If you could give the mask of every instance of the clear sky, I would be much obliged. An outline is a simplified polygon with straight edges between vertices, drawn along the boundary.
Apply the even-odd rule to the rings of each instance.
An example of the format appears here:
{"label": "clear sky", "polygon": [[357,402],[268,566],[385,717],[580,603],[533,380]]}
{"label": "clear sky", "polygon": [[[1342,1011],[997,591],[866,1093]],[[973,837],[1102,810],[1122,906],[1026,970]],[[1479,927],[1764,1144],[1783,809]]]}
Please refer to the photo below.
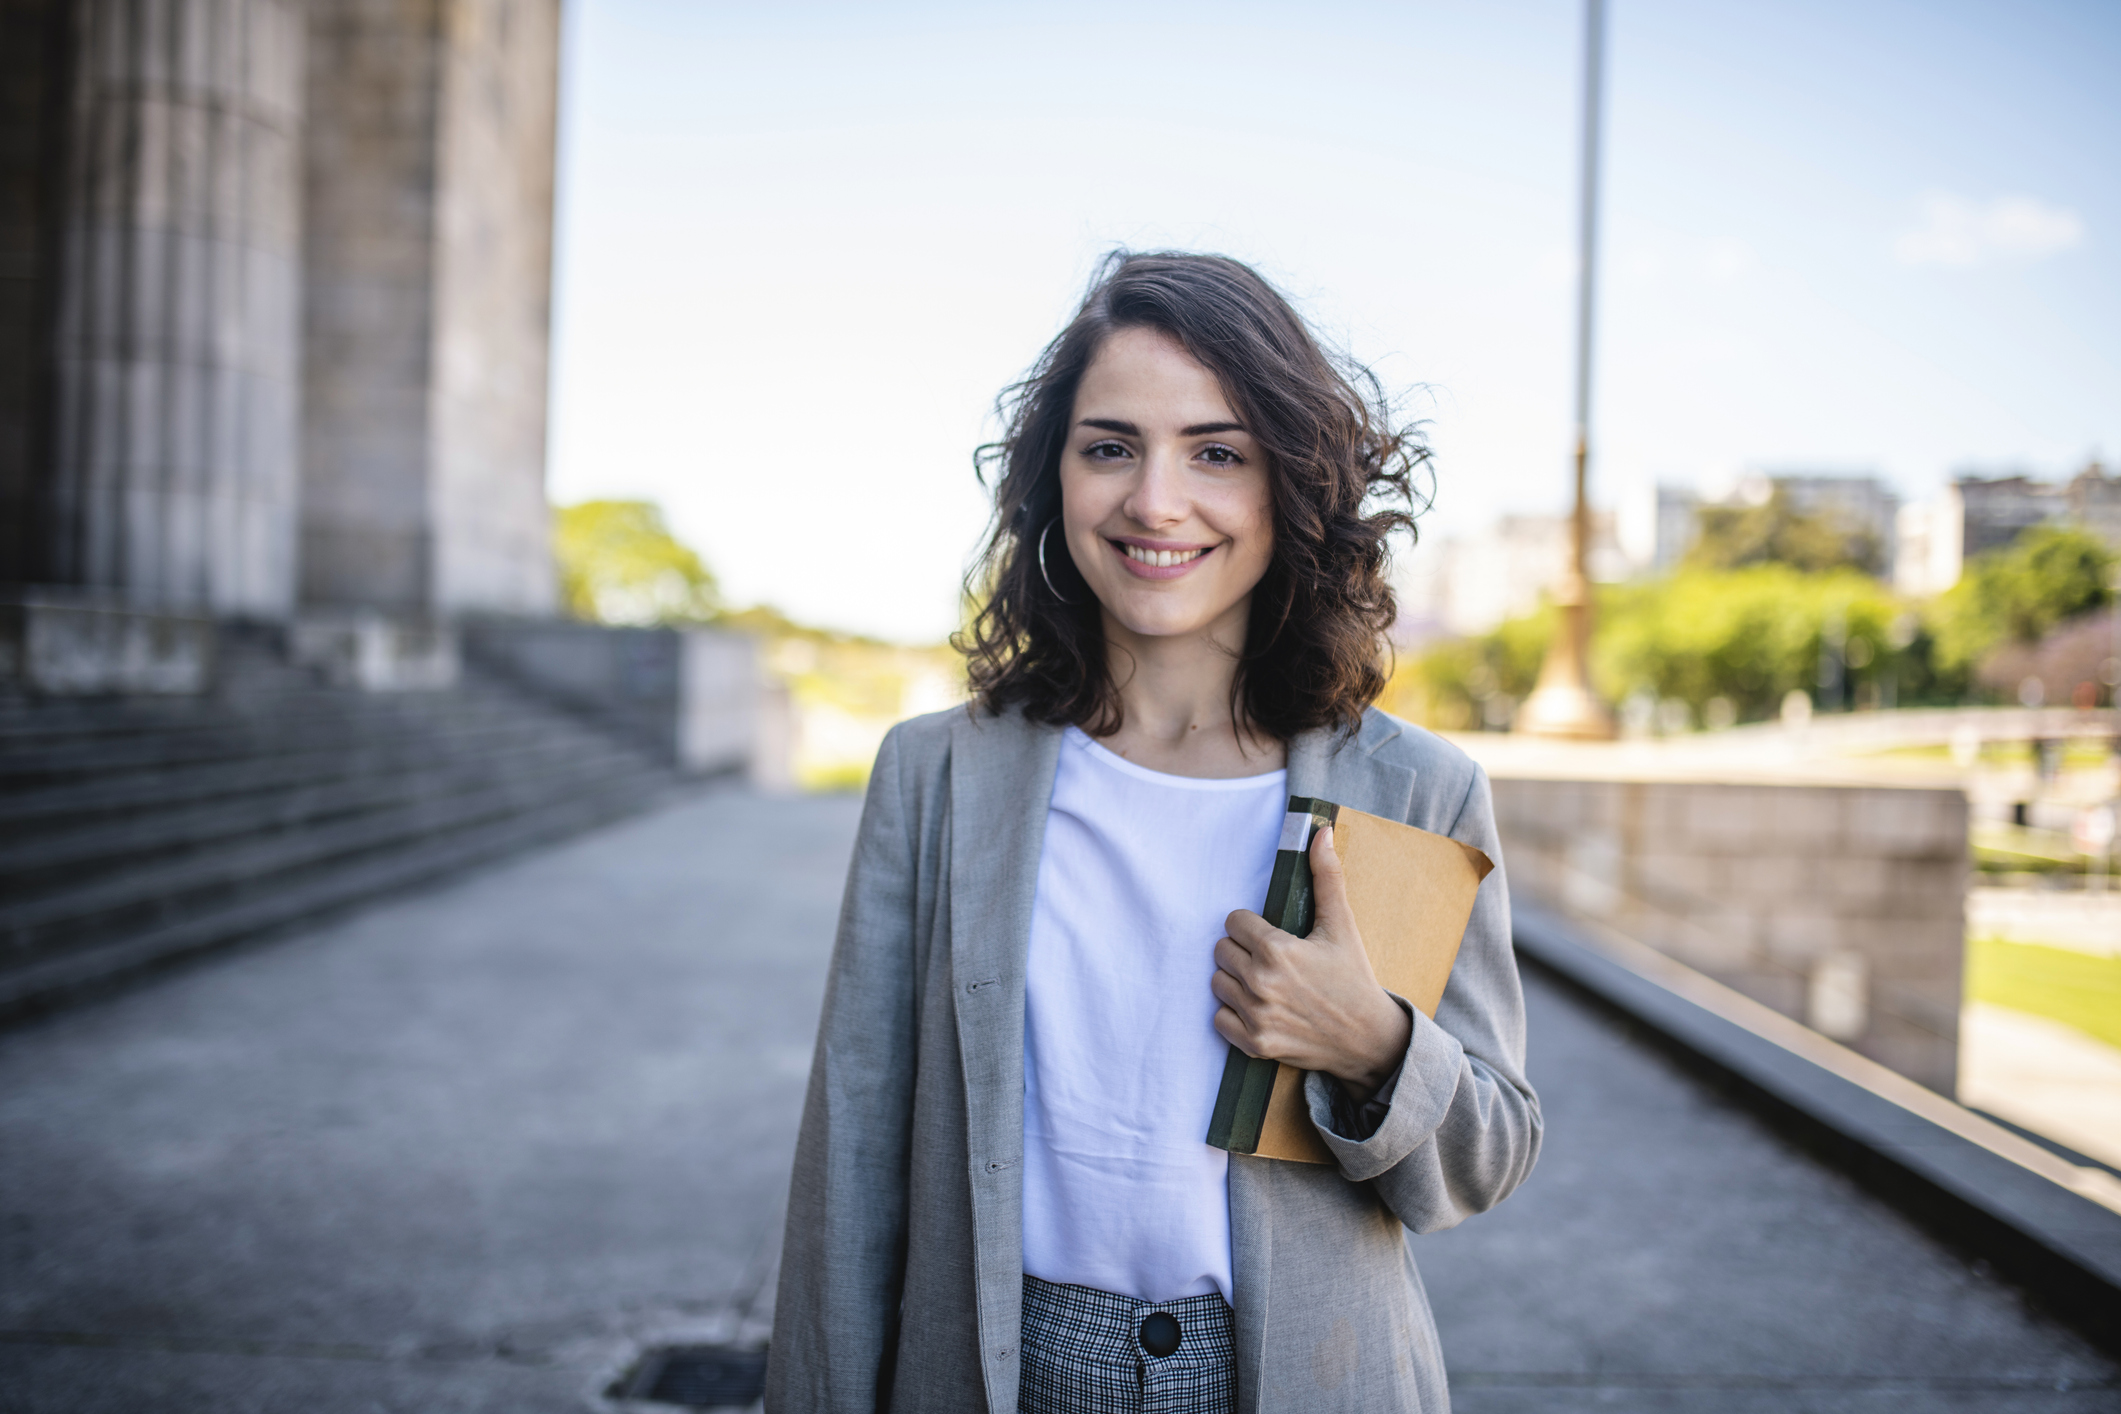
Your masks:
{"label": "clear sky", "polygon": [[[986,515],[970,454],[993,431],[992,400],[1065,321],[1097,256],[1117,245],[1215,250],[1253,262],[1430,422],[1439,491],[1424,537],[1471,532],[1501,512],[1560,510],[1568,487],[1581,5],[1564,0],[1422,3],[730,4],[691,0],[571,0],[564,90],[551,482],[556,500],[632,495],[659,500],[740,603],[767,601],[802,619],[907,640],[935,639],[955,625],[958,583]],[[1877,0],[1743,5],[1616,0],[1609,5],[1606,193],[1593,440],[1594,499],[1607,503],[1661,480],[1714,487],[1751,468],[1876,470],[1916,498],[1965,467],[2070,474],[2094,453],[2121,459],[2121,5]]]}

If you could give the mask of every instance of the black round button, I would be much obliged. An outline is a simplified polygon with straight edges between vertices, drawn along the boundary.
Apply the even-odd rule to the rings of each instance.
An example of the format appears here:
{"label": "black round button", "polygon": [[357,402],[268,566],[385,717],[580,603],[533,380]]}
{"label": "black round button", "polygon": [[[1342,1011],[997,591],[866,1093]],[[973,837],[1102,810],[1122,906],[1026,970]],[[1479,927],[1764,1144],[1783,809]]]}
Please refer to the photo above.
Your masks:
{"label": "black round button", "polygon": [[1140,1345],[1152,1357],[1159,1358],[1170,1355],[1180,1346],[1182,1332],[1179,1322],[1169,1313],[1153,1312],[1143,1320],[1139,1332]]}

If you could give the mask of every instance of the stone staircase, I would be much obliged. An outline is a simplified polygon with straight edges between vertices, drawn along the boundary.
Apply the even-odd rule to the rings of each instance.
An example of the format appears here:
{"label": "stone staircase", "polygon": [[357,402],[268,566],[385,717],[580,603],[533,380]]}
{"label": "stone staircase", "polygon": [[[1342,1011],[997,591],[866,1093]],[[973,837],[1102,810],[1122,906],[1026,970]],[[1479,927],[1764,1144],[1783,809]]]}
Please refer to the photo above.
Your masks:
{"label": "stone staircase", "polygon": [[451,691],[381,694],[332,687],[286,662],[265,636],[224,633],[214,695],[187,699],[0,699],[0,1020],[47,1010],[193,954],[272,931],[645,809],[683,788],[669,765],[473,667]]}

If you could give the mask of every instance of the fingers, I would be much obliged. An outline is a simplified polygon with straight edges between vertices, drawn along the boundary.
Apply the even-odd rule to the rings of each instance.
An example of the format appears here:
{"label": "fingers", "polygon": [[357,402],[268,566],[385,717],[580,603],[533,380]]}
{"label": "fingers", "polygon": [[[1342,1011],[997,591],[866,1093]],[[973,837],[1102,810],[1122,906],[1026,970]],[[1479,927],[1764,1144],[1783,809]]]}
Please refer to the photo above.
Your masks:
{"label": "fingers", "polygon": [[1221,1004],[1213,1019],[1216,1030],[1227,1041],[1254,1056],[1261,1054],[1260,1045],[1251,1019],[1256,1000],[1239,979],[1224,971],[1217,971],[1210,979],[1211,992]]}
{"label": "fingers", "polygon": [[1259,999],[1239,978],[1226,971],[1219,970],[1211,978],[1210,989],[1218,1001],[1238,1012],[1248,1028],[1252,1025]]}
{"label": "fingers", "polygon": [[[1272,937],[1256,943],[1249,949],[1233,938],[1226,937],[1217,943],[1213,953],[1219,977],[1228,977],[1234,986],[1242,989],[1242,1000],[1238,1003],[1245,1014],[1248,1025],[1256,1025],[1259,1008],[1275,987],[1284,966],[1284,959]],[[1268,929],[1268,933],[1277,936],[1276,930]]]}
{"label": "fingers", "polygon": [[1225,937],[1217,943],[1213,951],[1215,966],[1233,975],[1250,987],[1252,971],[1260,962],[1258,955],[1248,950],[1231,938]]}
{"label": "fingers", "polygon": [[1258,1057],[1261,1053],[1239,1014],[1226,1006],[1217,1011],[1213,1019],[1215,1030],[1229,1043],[1235,1046],[1249,1056]]}
{"label": "fingers", "polygon": [[1267,922],[1260,914],[1251,910],[1238,910],[1226,916],[1225,925],[1229,937],[1250,952],[1256,953],[1280,931]]}

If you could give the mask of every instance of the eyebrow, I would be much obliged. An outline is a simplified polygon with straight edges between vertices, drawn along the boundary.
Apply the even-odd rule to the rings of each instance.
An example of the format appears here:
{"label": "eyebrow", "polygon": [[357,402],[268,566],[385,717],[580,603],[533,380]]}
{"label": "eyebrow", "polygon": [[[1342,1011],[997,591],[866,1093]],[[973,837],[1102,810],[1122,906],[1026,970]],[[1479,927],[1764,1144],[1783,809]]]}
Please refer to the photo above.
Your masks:
{"label": "eyebrow", "polygon": [[[1122,420],[1086,418],[1077,425],[1130,436],[1141,436],[1140,430],[1137,425]],[[1246,430],[1240,422],[1223,421],[1191,425],[1180,430],[1182,436],[1202,436],[1225,432]]]}

